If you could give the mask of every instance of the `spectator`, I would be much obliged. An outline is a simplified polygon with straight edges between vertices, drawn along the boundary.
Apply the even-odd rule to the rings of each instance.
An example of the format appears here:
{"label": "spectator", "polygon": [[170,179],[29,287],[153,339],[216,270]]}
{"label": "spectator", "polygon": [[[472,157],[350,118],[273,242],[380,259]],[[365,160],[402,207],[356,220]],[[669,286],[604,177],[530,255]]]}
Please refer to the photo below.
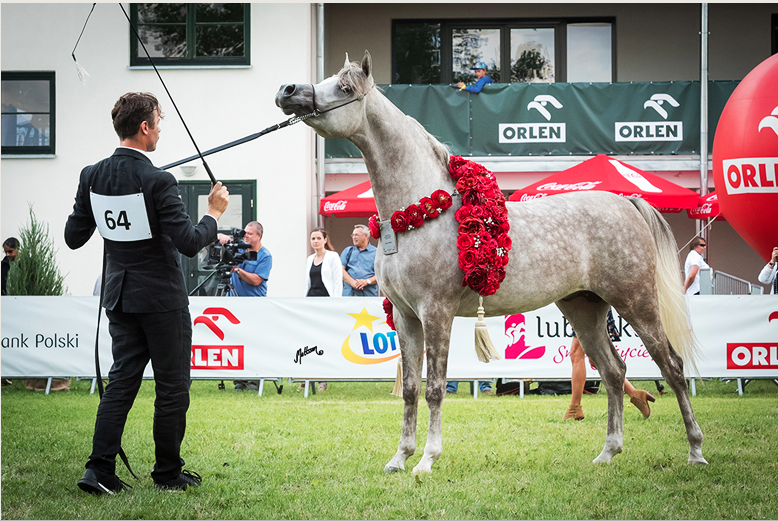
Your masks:
{"label": "spectator", "polygon": [[[327,232],[322,228],[315,228],[310,235],[310,243],[314,253],[308,257],[306,266],[307,296],[311,297],[324,296],[341,297],[343,290],[343,272],[339,257],[332,246]],[[328,386],[327,382],[319,382],[318,391],[325,391]],[[300,389],[304,388],[305,383],[300,383]]]}
{"label": "spectator", "polygon": [[[485,381],[481,380],[479,383],[479,392],[486,394],[492,394],[492,390],[491,381]],[[459,381],[447,381],[446,392],[448,394],[453,394],[457,393]]]}
{"label": "spectator", "polygon": [[5,256],[1,262],[2,268],[1,272],[2,280],[1,294],[6,296],[6,285],[8,273],[10,269],[10,262],[15,261],[16,259],[19,242],[16,238],[10,236],[3,244],[3,249],[5,253]]}
{"label": "spectator", "polygon": [[[579,421],[584,419],[581,401],[586,379],[585,357],[584,352],[575,332],[573,330],[573,339],[570,351],[570,358],[572,365],[571,392],[571,402],[562,420],[574,419]],[[625,377],[624,384],[624,393],[631,397],[631,402],[642,413],[644,419],[650,417],[650,407],[647,402],[654,402],[655,398],[647,391],[635,389]],[[608,312],[607,325],[608,332],[613,342],[621,339],[610,308]]]}
{"label": "spectator", "polygon": [[466,90],[473,93],[480,93],[484,85],[493,83],[493,80],[487,74],[486,65],[482,62],[479,61],[470,69],[474,71],[477,80],[474,86],[467,86],[462,82],[457,82],[457,87],[462,90]]}
{"label": "spectator", "polygon": [[686,277],[684,284],[684,290],[687,295],[700,295],[700,276],[699,271],[702,269],[710,269],[710,267],[701,256],[707,245],[706,240],[700,237],[695,237],[691,244],[690,251],[686,259],[684,269]]}
{"label": "spectator", "polygon": [[[243,297],[247,296],[262,297],[267,296],[267,283],[272,266],[272,257],[270,253],[261,243],[263,235],[263,227],[258,221],[252,221],[245,226],[243,240],[251,246],[247,251],[257,252],[256,260],[243,260],[239,266],[234,268],[231,277],[231,283],[235,290],[235,295]],[[260,381],[234,380],[234,391],[240,392],[245,390],[252,391],[258,391]],[[228,242],[231,238],[220,233],[218,237],[221,244]]]}
{"label": "spectator", "polygon": [[182,490],[200,485],[202,479],[198,474],[182,468],[184,461],[180,455],[189,404],[190,367],[192,328],[187,292],[178,259],[179,252],[192,257],[215,238],[220,217],[228,206],[229,193],[217,182],[209,194],[207,214],[194,226],[187,214],[174,176],[154,166],[146,153],[155,151],[161,130],[161,109],[157,99],[149,93],[127,93],[117,101],[111,112],[114,128],[120,139],[120,144],[110,157],[82,170],[73,209],[65,226],[65,241],[71,249],[80,248],[88,242],[97,227],[103,237],[106,256],[103,306],[109,321],[114,361],[109,373],[109,382],[100,400],[90,455],[78,487],[92,494],[115,494],[128,486],[115,475],[116,456],[121,450],[121,441],[127,417],[141,386],[145,367],[151,361],[155,383],[153,435],[156,461],[151,476],[159,490]]}
{"label": "spectator", "polygon": [[355,226],[351,236],[354,245],[346,248],[341,255],[341,263],[343,267],[343,296],[354,296],[361,297],[378,295],[378,291],[374,268],[374,262],[377,248],[369,243],[369,230],[367,226],[359,224]]}
{"label": "spectator", "polygon": [[772,249],[772,258],[761,271],[758,277],[759,282],[771,285],[770,294],[778,294],[778,246]]}

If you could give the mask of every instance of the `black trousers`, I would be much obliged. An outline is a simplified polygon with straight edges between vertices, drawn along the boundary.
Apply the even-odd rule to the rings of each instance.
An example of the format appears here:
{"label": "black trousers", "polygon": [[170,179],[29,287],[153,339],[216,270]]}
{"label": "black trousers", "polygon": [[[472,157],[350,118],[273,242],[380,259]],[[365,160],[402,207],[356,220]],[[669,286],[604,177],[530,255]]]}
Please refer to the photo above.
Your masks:
{"label": "black trousers", "polygon": [[180,447],[184,436],[189,398],[191,343],[191,320],[188,307],[175,311],[156,313],[126,313],[119,311],[106,311],[112,342],[113,364],[109,373],[109,381],[98,408],[92,452],[85,467],[111,474],[115,473],[115,458],[119,451],[127,416],[139,391],[145,366],[151,361],[154,374],[156,395],[153,428],[156,463],[151,475],[155,482],[164,482],[178,477],[183,461],[180,457]]}

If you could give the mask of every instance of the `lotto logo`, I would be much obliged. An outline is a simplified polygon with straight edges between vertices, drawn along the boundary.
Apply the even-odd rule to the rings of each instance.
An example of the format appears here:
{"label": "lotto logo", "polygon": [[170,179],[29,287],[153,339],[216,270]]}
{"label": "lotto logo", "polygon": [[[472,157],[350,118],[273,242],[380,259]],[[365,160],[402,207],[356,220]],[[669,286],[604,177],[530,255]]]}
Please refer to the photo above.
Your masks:
{"label": "lotto logo", "polygon": [[766,343],[727,343],[727,369],[778,369],[778,343],[772,342]]}

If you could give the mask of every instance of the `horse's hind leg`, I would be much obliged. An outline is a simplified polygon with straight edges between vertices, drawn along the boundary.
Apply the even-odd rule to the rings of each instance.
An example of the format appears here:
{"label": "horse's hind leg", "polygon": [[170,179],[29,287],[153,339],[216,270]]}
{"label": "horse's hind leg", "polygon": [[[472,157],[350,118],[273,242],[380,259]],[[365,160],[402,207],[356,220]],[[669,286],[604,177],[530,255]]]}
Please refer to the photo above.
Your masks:
{"label": "horse's hind leg", "polygon": [[424,319],[424,338],[427,351],[427,372],[426,399],[430,413],[428,435],[423,457],[413,470],[415,476],[426,473],[430,473],[432,465],[437,461],[442,453],[442,430],[441,411],[443,399],[446,393],[447,363],[453,315],[447,316],[444,310],[440,309],[438,313],[425,313]]}
{"label": "horse's hind leg", "polygon": [[684,373],[682,359],[672,348],[663,329],[657,312],[649,316],[644,313],[635,318],[624,316],[638,335],[660,369],[664,379],[668,383],[675,393],[684,422],[689,444],[689,464],[708,464],[702,454],[703,434],[695,418],[688,392],[688,388]]}
{"label": "horse's hind leg", "polygon": [[397,452],[384,468],[386,473],[406,470],[404,464],[407,458],[414,454],[416,447],[417,413],[418,401],[421,385],[421,377],[423,360],[424,340],[422,323],[415,317],[400,313],[395,307],[394,318],[402,354],[404,415],[402,433]]}
{"label": "horse's hind leg", "polygon": [[560,301],[556,303],[573,327],[585,352],[596,367],[606,388],[608,399],[608,422],[605,446],[600,454],[594,459],[593,463],[609,462],[617,454],[622,452],[623,436],[623,398],[626,364],[618,355],[607,333],[607,312],[610,306],[595,295],[577,297],[568,301]]}

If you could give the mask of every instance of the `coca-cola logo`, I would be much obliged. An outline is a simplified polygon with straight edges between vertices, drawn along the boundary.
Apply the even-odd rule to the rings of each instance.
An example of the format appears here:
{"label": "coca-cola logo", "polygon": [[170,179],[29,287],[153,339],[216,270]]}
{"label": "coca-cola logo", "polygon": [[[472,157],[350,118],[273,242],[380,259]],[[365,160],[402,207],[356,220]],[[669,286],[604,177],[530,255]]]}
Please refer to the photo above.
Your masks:
{"label": "coca-cola logo", "polygon": [[571,184],[562,184],[554,182],[541,185],[537,187],[537,191],[569,191],[592,190],[596,188],[603,181],[585,181]]}
{"label": "coca-cola logo", "polygon": [[549,194],[538,193],[540,194],[529,195],[527,194],[522,194],[520,200],[521,202],[525,202],[545,197]]}
{"label": "coca-cola logo", "polygon": [[713,210],[713,203],[706,203],[698,207],[690,210],[689,209],[689,213],[693,216],[706,216],[712,214]]}
{"label": "coca-cola logo", "polygon": [[324,211],[341,211],[346,209],[347,204],[347,200],[340,200],[336,202],[331,202],[327,201],[324,205]]}

